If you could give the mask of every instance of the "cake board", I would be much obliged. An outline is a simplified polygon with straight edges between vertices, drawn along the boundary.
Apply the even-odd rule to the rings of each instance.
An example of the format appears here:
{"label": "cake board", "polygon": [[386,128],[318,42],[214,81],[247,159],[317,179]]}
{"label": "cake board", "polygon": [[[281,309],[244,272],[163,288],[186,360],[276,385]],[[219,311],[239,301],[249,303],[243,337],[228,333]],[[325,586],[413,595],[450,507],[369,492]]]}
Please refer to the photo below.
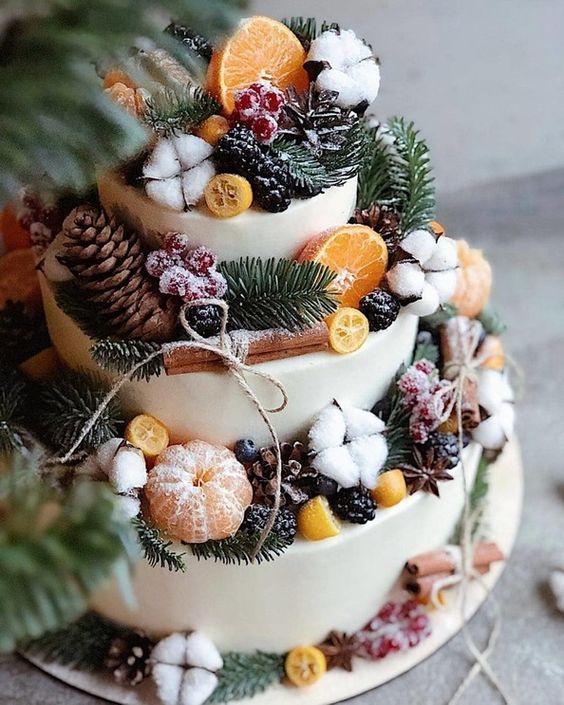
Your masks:
{"label": "cake board", "polygon": [[[462,624],[458,591],[453,590],[444,609],[429,611],[433,634],[415,648],[399,654],[393,654],[382,660],[373,662],[356,659],[353,674],[340,670],[331,670],[316,685],[301,689],[277,685],[251,699],[236,701],[241,705],[331,705],[373,689],[403,674],[430,656],[460,631]],[[518,439],[513,439],[491,468],[488,513],[489,538],[497,542],[508,559],[513,547],[519,526],[522,506],[523,484],[523,468]],[[118,705],[160,705],[152,683],[149,679],[137,688],[120,687],[107,675],[86,673],[53,663],[48,663],[24,653],[25,658],[50,675],[69,685]],[[487,598],[502,573],[505,562],[493,566],[481,583],[473,582],[468,586],[465,615],[466,621],[470,620]],[[459,684],[453,682],[453,689]]]}

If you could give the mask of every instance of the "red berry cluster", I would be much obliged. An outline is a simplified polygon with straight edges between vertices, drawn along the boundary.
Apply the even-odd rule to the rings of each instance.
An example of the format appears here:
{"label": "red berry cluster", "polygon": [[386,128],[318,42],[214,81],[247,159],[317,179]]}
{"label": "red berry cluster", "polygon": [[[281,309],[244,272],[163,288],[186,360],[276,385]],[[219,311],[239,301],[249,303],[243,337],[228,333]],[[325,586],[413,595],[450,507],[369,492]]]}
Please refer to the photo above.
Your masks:
{"label": "red berry cluster", "polygon": [[414,442],[418,444],[424,444],[428,439],[430,434],[437,429],[451,400],[448,381],[439,379],[439,372],[433,362],[423,359],[410,366],[398,381],[398,387],[403,396],[403,404],[411,412],[410,419],[410,434]]}
{"label": "red berry cluster", "polygon": [[247,88],[236,92],[235,97],[235,108],[234,119],[250,128],[258,141],[267,144],[273,140],[278,132],[278,119],[285,102],[285,97],[283,92],[269,83],[254,83]]}
{"label": "red berry cluster", "polygon": [[404,602],[389,602],[384,605],[375,617],[357,634],[360,644],[359,655],[370,660],[378,660],[386,657],[391,653],[404,651],[416,646],[431,634],[431,630],[429,618],[421,606],[414,600],[408,600]]}
{"label": "red berry cluster", "polygon": [[216,270],[217,260],[216,255],[205,247],[190,249],[188,244],[189,240],[187,236],[179,233],[170,233],[164,239],[163,248],[149,253],[146,259],[145,266],[147,271],[150,275],[159,279],[159,288],[162,293],[180,297],[183,301],[188,302],[200,299],[223,297],[227,290],[227,284],[225,278]]}

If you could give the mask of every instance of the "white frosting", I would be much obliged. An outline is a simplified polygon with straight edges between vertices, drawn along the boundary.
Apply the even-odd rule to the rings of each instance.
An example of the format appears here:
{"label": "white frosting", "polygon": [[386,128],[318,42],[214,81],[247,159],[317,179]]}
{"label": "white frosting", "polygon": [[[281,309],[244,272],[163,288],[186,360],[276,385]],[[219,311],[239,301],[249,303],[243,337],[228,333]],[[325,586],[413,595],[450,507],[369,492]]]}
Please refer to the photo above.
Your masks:
{"label": "white frosting", "polygon": [[[245,566],[228,566],[210,561],[198,561],[188,552],[186,556],[187,569],[185,573],[170,573],[166,569],[152,568],[144,561],[138,565],[133,584],[138,606],[132,610],[126,606],[116,585],[109,586],[96,596],[92,606],[107,617],[158,634],[190,629],[199,629],[206,633],[221,651],[258,649],[281,652],[301,644],[315,644],[322,640],[332,628],[349,632],[359,629],[382,605],[408,558],[448,543],[463,508],[463,479],[461,469],[453,470],[455,481],[440,483],[441,498],[420,492],[389,509],[378,509],[374,520],[363,526],[344,525],[341,534],[334,538],[311,543],[300,539],[283,555],[271,563]],[[467,482],[472,483],[481,453],[480,445],[473,444],[464,451]],[[178,551],[186,551],[185,547],[175,546]]]}
{"label": "white frosting", "polygon": [[223,219],[215,217],[203,206],[187,212],[179,212],[160,205],[146,197],[142,190],[126,184],[118,175],[105,175],[99,179],[98,186],[101,203],[106,210],[119,217],[147,237],[149,243],[156,247],[159,243],[159,236],[172,231],[182,232],[190,236],[193,246],[205,245],[218,254],[219,260],[229,260],[244,257],[257,257],[294,258],[311,238],[327,229],[347,222],[355,207],[357,179],[351,179],[342,186],[332,188],[314,198],[303,200],[294,200],[286,211],[279,213],[270,213],[252,208],[233,218]]}
{"label": "white frosting", "polygon": [[[331,351],[317,353],[259,364],[256,368],[272,375],[284,385],[289,401],[285,410],[271,416],[281,439],[293,439],[303,434],[310,426],[314,416],[335,397],[356,407],[369,408],[383,396],[392,377],[400,365],[409,359],[413,349],[417,327],[417,318],[404,312],[388,330],[371,334],[361,349],[349,355],[340,355]],[[144,412],[153,414],[166,425],[174,442],[198,439],[230,445],[240,438],[253,438],[259,445],[271,442],[263,421],[236,382],[225,370],[170,376],[162,375],[149,381],[132,382],[125,385],[121,397],[127,411],[132,414]],[[43,297],[50,336],[63,361],[71,367],[100,371],[88,353],[92,343],[57,306],[47,282],[42,278]],[[266,408],[278,407],[280,401],[279,392],[263,380],[248,375],[248,380]]]}

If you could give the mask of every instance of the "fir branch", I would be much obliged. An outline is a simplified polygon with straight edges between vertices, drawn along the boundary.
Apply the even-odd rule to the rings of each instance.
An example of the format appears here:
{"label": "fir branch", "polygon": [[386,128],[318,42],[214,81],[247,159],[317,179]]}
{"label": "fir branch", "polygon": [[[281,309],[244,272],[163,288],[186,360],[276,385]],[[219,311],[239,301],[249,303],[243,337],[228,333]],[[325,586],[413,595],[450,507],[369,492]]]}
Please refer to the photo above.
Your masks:
{"label": "fir branch", "polygon": [[388,446],[388,455],[382,471],[397,467],[401,463],[407,462],[411,457],[413,444],[409,431],[409,423],[410,413],[403,403],[403,396],[398,387],[398,381],[405,372],[407,368],[403,364],[398,370],[389,386],[383,401],[378,403],[372,411],[385,420],[386,426],[385,435]]}
{"label": "fir branch", "polygon": [[50,346],[50,341],[43,315],[33,315],[27,311],[23,303],[19,301],[8,301],[5,306],[0,312],[0,339],[3,345],[2,354],[4,360],[8,363],[16,366]]}
{"label": "fir branch", "polygon": [[55,289],[55,295],[56,303],[63,312],[76,323],[79,328],[89,337],[96,340],[102,338],[111,337],[111,332],[95,307],[89,302],[85,298],[81,293],[78,284],[74,281],[59,283]]}
{"label": "fir branch", "polygon": [[186,86],[181,91],[170,88],[164,88],[147,100],[144,116],[145,123],[158,134],[164,137],[190,131],[212,115],[221,112],[221,107],[215,98],[198,86]]}
{"label": "fir branch", "polygon": [[0,365],[0,456],[22,448],[23,442],[18,425],[26,420],[29,398],[29,388],[23,377],[14,369],[8,366]]}
{"label": "fir branch", "polygon": [[329,290],[336,274],[322,264],[311,261],[301,263],[284,259],[274,259],[248,258],[237,261],[219,263],[219,269],[226,279],[228,286],[226,300],[229,305],[229,321],[231,329],[262,330],[270,328],[285,328],[292,331],[300,330],[314,325],[336,310],[337,306],[337,296]]}
{"label": "fir branch", "polygon": [[322,33],[328,30],[339,30],[339,26],[337,23],[324,21],[319,26],[316,19],[311,17],[307,18],[295,16],[281,20],[298,38],[307,51],[312,41]]}
{"label": "fir branch", "polygon": [[37,656],[49,663],[57,663],[85,671],[100,671],[104,666],[104,661],[110,646],[115,637],[123,633],[123,629],[112,622],[93,612],[89,612],[70,625],[60,630],[47,633],[38,639],[20,645],[26,654]]}
{"label": "fir branch", "polygon": [[13,457],[1,472],[0,499],[2,514],[0,525],[0,651],[10,651],[17,643],[40,637],[45,632],[59,629],[78,617],[86,608],[89,596],[114,573],[123,579],[128,577],[124,569],[137,552],[131,524],[117,510],[115,496],[104,483],[81,482],[75,485],[65,494],[57,493],[40,480],[31,458]]}
{"label": "fir branch", "polygon": [[291,140],[283,138],[278,138],[271,146],[271,150],[286,163],[295,186],[300,189],[304,189],[309,192],[313,192],[318,189],[321,190],[331,185],[331,180],[326,169],[307,147],[301,144]]}
{"label": "fir branch", "polygon": [[218,674],[219,682],[217,688],[207,702],[212,703],[225,703],[252,697],[264,691],[272,685],[281,681],[284,676],[284,655],[257,651],[253,653],[242,653],[232,652],[223,654],[224,666]]}
{"label": "fir branch", "polygon": [[[38,394],[37,403],[38,407],[37,420],[39,430],[46,443],[53,447],[57,453],[64,453],[74,444],[83,428],[97,410],[107,394],[107,389],[95,374],[64,370],[52,382],[43,384]],[[114,397],[102,413],[77,450],[92,450],[111,438],[119,436],[124,423],[119,401]]]}
{"label": "fir branch", "polygon": [[[191,550],[198,560],[212,560],[230,565],[247,565],[251,563],[254,551],[260,539],[260,532],[250,533],[239,531],[233,536],[226,539],[196,544],[189,544]],[[271,532],[267,537],[255,560],[256,564],[273,561],[279,556],[293,543],[293,539],[285,539]]]}
{"label": "fir branch", "polygon": [[184,554],[179,554],[169,549],[173,545],[173,541],[166,541],[162,536],[159,530],[148,525],[146,521],[140,516],[133,519],[133,524],[137,532],[138,538],[144,553],[145,558],[151,567],[159,566],[167,569],[172,572],[185,572],[186,566],[183,558]]}
{"label": "fir branch", "polygon": [[359,174],[357,198],[357,207],[361,209],[367,209],[376,203],[383,205],[392,205],[398,201],[398,194],[394,193],[395,176],[397,167],[394,162],[393,154],[386,144],[381,130],[377,127],[365,127],[366,135],[366,150]]}
{"label": "fir branch", "polygon": [[418,228],[425,228],[434,217],[435,207],[435,198],[434,181],[431,171],[428,147],[415,128],[413,122],[407,123],[403,117],[393,117],[389,122],[389,129],[395,139],[394,147],[397,154],[396,162],[397,172],[394,176],[394,188],[398,193],[403,231],[407,233]]}
{"label": "fir branch", "polygon": [[347,133],[345,141],[338,151],[325,153],[320,159],[321,163],[326,169],[328,176],[327,186],[336,186],[344,183],[358,174],[364,161],[367,145],[367,139],[366,132],[360,121],[356,121]]}
{"label": "fir branch", "polygon": [[[103,369],[121,374],[128,374],[134,366],[138,364],[150,354],[157,351],[160,347],[158,343],[133,340],[123,340],[117,341],[106,338],[97,342],[90,350],[92,357]],[[135,371],[133,379],[148,381],[151,377],[160,375],[164,368],[164,359],[162,353]]]}
{"label": "fir branch", "polygon": [[506,332],[507,326],[496,309],[490,304],[485,307],[478,317],[478,319],[482,324],[486,333],[491,335],[500,336]]}

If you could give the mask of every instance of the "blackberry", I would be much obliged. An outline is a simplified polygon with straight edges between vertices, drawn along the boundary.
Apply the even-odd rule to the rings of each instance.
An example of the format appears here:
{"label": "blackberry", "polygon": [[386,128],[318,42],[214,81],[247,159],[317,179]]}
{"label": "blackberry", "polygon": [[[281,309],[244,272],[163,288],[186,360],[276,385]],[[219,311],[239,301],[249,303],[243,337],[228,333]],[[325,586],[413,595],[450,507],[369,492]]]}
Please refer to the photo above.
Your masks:
{"label": "blackberry", "polygon": [[221,310],[219,306],[211,305],[206,305],[189,308],[186,315],[189,325],[200,335],[205,338],[219,335],[221,326]]}
{"label": "blackberry", "polygon": [[446,469],[453,469],[458,465],[460,460],[459,456],[458,439],[456,434],[452,433],[445,433],[437,432],[430,435],[425,447],[433,450],[435,461],[444,461]]}
{"label": "blackberry", "polygon": [[185,25],[173,22],[165,28],[165,32],[172,36],[183,44],[187,48],[207,61],[211,60],[213,49],[212,44],[204,37]]}
{"label": "blackberry", "polygon": [[242,439],[237,441],[234,448],[234,452],[237,460],[242,464],[247,465],[255,462],[259,457],[259,451],[254,442],[250,439]]}
{"label": "blackberry", "polygon": [[317,474],[311,478],[308,490],[312,497],[319,495],[330,497],[336,495],[338,491],[338,483],[334,480],[320,473]]}
{"label": "blackberry", "polygon": [[225,135],[219,141],[214,154],[214,158],[219,171],[226,173],[234,173],[246,177],[251,184],[255,200],[261,207],[270,212],[280,212],[286,210],[290,204],[293,195],[290,176],[287,165],[258,143],[250,129],[241,125],[236,125]]}
{"label": "blackberry", "polygon": [[363,524],[375,518],[376,505],[369,492],[366,488],[359,486],[354,486],[356,487],[341,489],[332,500],[331,505],[336,514],[342,519],[357,524]]}
{"label": "blackberry", "polygon": [[400,303],[392,294],[382,289],[377,288],[362,298],[359,307],[360,311],[367,317],[370,331],[374,332],[386,329],[395,321],[400,311]]}
{"label": "blackberry", "polygon": [[[250,534],[261,532],[266,525],[272,509],[266,506],[258,504],[253,504],[247,510],[243,522],[240,529]],[[297,521],[293,512],[286,508],[280,508],[277,514],[272,530],[277,536],[286,541],[292,541],[296,535],[297,529]]]}

